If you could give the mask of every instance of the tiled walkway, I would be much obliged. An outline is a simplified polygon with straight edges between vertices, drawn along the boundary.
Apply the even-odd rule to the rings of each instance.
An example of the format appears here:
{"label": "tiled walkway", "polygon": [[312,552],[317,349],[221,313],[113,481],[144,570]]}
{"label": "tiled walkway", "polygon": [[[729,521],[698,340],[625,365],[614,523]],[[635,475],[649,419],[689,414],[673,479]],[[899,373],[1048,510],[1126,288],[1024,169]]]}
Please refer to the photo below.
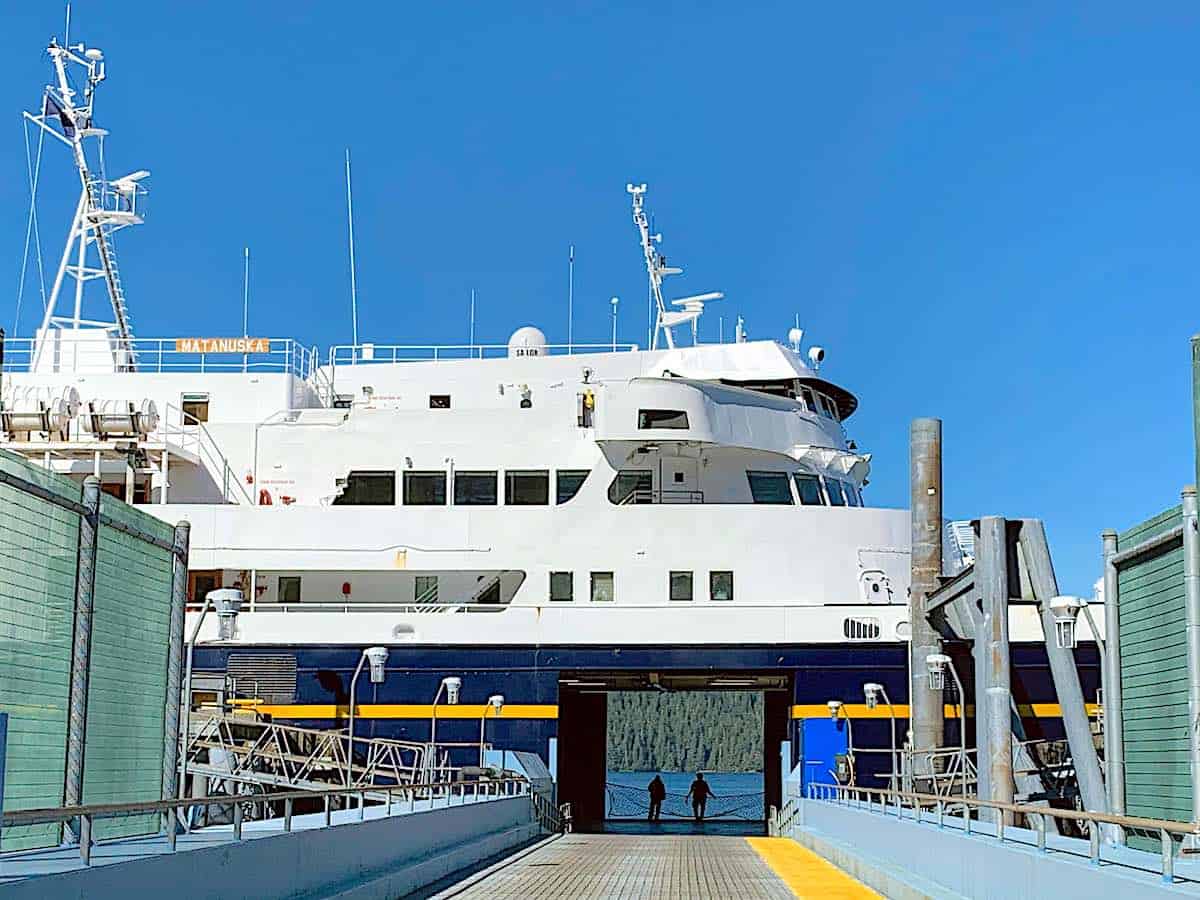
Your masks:
{"label": "tiled walkway", "polygon": [[878,896],[789,839],[720,836],[600,835],[566,835],[507,865],[500,865],[484,877],[437,895],[441,898],[612,898],[618,900],[649,898],[736,898],[849,897],[873,897]]}

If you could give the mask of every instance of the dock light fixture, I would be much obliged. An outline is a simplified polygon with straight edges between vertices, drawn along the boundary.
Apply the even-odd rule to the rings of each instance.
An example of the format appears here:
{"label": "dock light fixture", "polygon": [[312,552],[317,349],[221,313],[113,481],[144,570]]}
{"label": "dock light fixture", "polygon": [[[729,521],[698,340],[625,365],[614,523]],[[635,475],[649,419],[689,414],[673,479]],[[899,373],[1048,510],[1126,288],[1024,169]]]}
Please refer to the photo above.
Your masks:
{"label": "dock light fixture", "polygon": [[190,739],[190,714],[192,703],[192,675],[195,644],[205,618],[210,609],[216,609],[219,618],[218,639],[224,641],[234,640],[236,633],[236,621],[242,605],[243,594],[239,589],[225,588],[211,591],[205,595],[205,601],[187,642],[187,648],[181,714],[180,733],[183,737],[182,751],[179,755],[178,797],[183,798],[185,789],[187,752]]}
{"label": "dock light fixture", "polygon": [[373,646],[362,651],[350,683],[348,722],[348,737],[345,786],[349,788],[352,784],[353,747],[356,704],[356,689],[359,678],[365,663],[369,665],[369,677],[372,684],[381,684],[385,679],[385,668],[389,653],[387,647]]}
{"label": "dock light fixture", "polygon": [[836,722],[840,716],[845,715],[847,741],[847,771],[849,783],[854,783],[855,779],[854,772],[854,756],[852,724],[849,714],[845,710],[844,704],[840,700],[832,699],[827,702],[831,720]]}
{"label": "dock light fixture", "polygon": [[235,636],[236,621],[242,607],[243,597],[242,591],[237,589],[218,589],[208,593],[207,597],[212,600],[218,617],[218,639],[224,641],[233,640]]}
{"label": "dock light fixture", "polygon": [[1056,643],[1059,649],[1073,649],[1077,646],[1076,631],[1076,620],[1081,609],[1086,607],[1087,601],[1083,598],[1071,596],[1056,596],[1050,600],[1049,607],[1054,619]]}
{"label": "dock light fixture", "polygon": [[934,691],[943,691],[945,684],[945,672],[950,662],[950,657],[943,654],[931,654],[926,657],[929,690]]}
{"label": "dock light fixture", "polygon": [[493,711],[494,717],[500,717],[505,701],[504,695],[499,694],[494,694],[489,697],[487,703],[484,707],[480,720],[480,748],[479,765],[482,768],[484,764],[485,742],[485,734],[486,720],[489,710]]}
{"label": "dock light fixture", "polygon": [[867,709],[876,709],[881,698],[888,708],[891,728],[891,772],[889,776],[889,789],[894,790],[897,776],[899,772],[899,759],[897,749],[897,728],[894,708],[884,686],[879,683],[864,683],[863,688]]}
{"label": "dock light fixture", "polygon": [[462,679],[456,676],[447,676],[442,679],[434,699],[431,711],[431,728],[426,767],[431,779],[436,767],[436,735],[437,713],[438,704],[444,693],[447,705],[457,705],[459,701]]}
{"label": "dock light fixture", "polygon": [[957,701],[959,717],[959,773],[962,779],[964,796],[966,792],[967,765],[966,750],[965,694],[962,683],[950,657],[944,654],[931,654],[926,657],[930,690],[940,691],[944,688],[945,672],[948,670],[953,680],[957,693]]}

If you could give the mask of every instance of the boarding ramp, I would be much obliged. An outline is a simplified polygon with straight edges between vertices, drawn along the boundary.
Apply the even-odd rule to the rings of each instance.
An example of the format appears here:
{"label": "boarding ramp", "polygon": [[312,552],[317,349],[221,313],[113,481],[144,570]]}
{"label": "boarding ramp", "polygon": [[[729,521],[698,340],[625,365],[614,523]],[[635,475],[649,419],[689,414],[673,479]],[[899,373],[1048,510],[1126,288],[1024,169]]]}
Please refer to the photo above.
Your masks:
{"label": "boarding ramp", "polygon": [[[1023,898],[1028,897],[1196,896],[1200,891],[1200,862],[1180,854],[1200,832],[1200,823],[1176,822],[958,797],[831,784],[809,784],[802,795],[793,795],[770,819],[771,834],[791,838],[887,896]],[[1152,836],[1161,849],[1156,854],[1106,842],[1101,831],[1116,827],[1129,834]],[[1064,829],[1080,823],[1084,838],[1057,835],[1050,821],[1058,820]]]}
{"label": "boarding ramp", "polygon": [[[297,897],[389,900],[421,890],[447,877],[562,832],[562,817],[520,777],[483,782],[457,782],[376,789],[379,803],[363,790],[275,791],[253,799],[283,812],[267,820],[250,821],[251,802],[238,800],[231,823],[181,832],[175,824],[199,801],[190,799],[13,811],[2,816],[0,828],[76,823],[83,839],[77,844],[0,856],[0,893],[8,900],[136,896],[169,892],[174,900],[247,896],[269,900]],[[164,826],[157,835],[96,841],[99,826],[132,818],[157,820]]]}

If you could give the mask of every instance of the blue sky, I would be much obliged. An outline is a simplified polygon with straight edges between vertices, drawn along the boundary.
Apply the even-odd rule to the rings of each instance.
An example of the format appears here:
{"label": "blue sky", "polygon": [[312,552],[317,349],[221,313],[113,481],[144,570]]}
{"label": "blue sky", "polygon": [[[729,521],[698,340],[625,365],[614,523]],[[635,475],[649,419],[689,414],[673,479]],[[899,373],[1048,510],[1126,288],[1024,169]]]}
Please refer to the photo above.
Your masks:
{"label": "blue sky", "polygon": [[[705,317],[703,338],[743,314],[752,338],[784,338],[794,316],[829,353],[825,372],[862,399],[848,432],[876,457],[869,496],[875,504],[907,506],[907,423],[918,415],[945,419],[946,514],[1044,517],[1064,591],[1087,592],[1099,569],[1099,531],[1126,527],[1171,504],[1193,476],[1188,337],[1198,328],[1198,13],[1191,4],[1026,4],[987,14],[922,3],[824,10],[805,4],[424,4],[214,3],[76,2],[72,35],[106,51],[110,74],[98,101],[98,121],[110,130],[108,171],[153,170],[149,224],[121,237],[122,271],[140,336],[240,333],[242,245],[252,252],[251,332],[325,345],[350,339],[342,159],[353,148],[361,336],[381,342],[455,342],[467,339],[469,290],[478,290],[477,337],[501,343],[518,324],[537,323],[554,340],[565,339],[567,245],[577,247],[575,339],[608,340],[610,295],[622,296],[621,338],[645,341],[645,281],[624,184],[649,181],[649,205],[670,259],[686,267],[678,293],[723,289],[728,297]],[[57,4],[3,0],[0,52],[0,209],[0,321],[11,328],[28,203],[20,109],[34,109],[49,71],[42,48],[62,24]],[[46,257],[58,254],[75,195],[63,148],[46,147],[40,226]],[[20,331],[27,335],[41,309],[35,280],[27,284]]]}

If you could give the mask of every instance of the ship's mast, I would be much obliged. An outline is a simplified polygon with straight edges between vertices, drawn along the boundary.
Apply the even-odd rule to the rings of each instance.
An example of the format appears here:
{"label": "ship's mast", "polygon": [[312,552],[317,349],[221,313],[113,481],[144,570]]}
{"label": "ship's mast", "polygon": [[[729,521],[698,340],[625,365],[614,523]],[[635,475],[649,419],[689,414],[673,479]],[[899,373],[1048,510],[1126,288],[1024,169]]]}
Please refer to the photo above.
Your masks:
{"label": "ship's mast", "polygon": [[[47,50],[53,66],[54,83],[45,87],[39,114],[24,112],[24,117],[70,148],[80,182],[80,195],[40,329],[32,367],[37,368],[43,348],[49,345],[50,328],[79,330],[85,328],[108,330],[115,371],[136,371],[137,362],[132,330],[111,235],[122,228],[143,223],[138,207],[145,190],[140,183],[150,172],[143,170],[106,182],[101,164],[99,177],[88,160],[88,146],[96,146],[99,159],[103,159],[102,141],[108,132],[93,125],[95,90],[106,76],[103,52],[80,43],[65,47],[52,40]],[[103,279],[112,311],[112,322],[85,319],[82,312],[86,283]],[[86,77],[82,94],[72,86],[68,67],[78,67]],[[59,307],[70,302],[62,295],[65,275],[74,279],[73,304],[61,312]]]}
{"label": "ship's mast", "polygon": [[668,310],[663,298],[662,285],[665,277],[683,273],[683,268],[668,266],[666,258],[656,247],[663,240],[660,233],[651,234],[644,206],[644,200],[647,187],[645,183],[638,185],[630,183],[626,187],[632,198],[633,218],[639,233],[649,280],[649,287],[656,309],[656,321],[650,349],[657,349],[660,332],[664,337],[668,349],[675,349],[673,326],[691,323],[693,345],[698,342],[697,323],[706,302],[718,300],[724,296],[721,292],[712,292],[673,300],[671,306],[681,307],[677,310]]}

